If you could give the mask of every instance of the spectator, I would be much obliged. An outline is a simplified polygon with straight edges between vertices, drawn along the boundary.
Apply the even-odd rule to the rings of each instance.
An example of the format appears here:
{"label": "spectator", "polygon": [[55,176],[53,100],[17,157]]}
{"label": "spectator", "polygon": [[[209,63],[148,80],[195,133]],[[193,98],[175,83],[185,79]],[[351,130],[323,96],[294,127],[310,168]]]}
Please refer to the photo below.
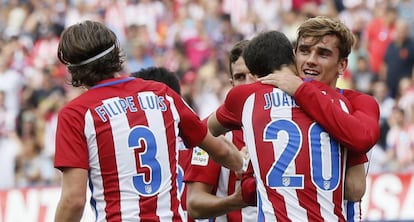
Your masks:
{"label": "spectator", "polygon": [[369,63],[366,57],[364,56],[358,56],[357,62],[357,66],[356,70],[352,74],[353,87],[354,89],[364,93],[368,93],[371,91],[372,83],[377,77],[371,72],[369,67]]}
{"label": "spectator", "polygon": [[8,112],[8,111],[5,105],[5,92],[1,90],[0,91],[0,141],[4,139],[8,138],[11,133],[14,132],[14,124],[15,126],[14,120],[15,116],[10,114],[12,114],[12,112]]}
{"label": "spectator", "polygon": [[407,120],[414,123],[414,82],[413,78],[405,77],[401,79],[399,84],[401,89],[400,90],[400,95],[397,102],[399,107],[404,110],[405,114],[406,114]]}
{"label": "spectator", "polygon": [[16,95],[19,95],[22,89],[24,84],[24,80],[21,74],[10,66],[11,62],[12,64],[13,56],[12,51],[3,51],[0,54],[0,90],[4,92],[4,104],[7,109],[15,118],[20,109],[20,101],[18,97],[16,99]]}
{"label": "spectator", "polygon": [[398,85],[400,81],[403,77],[410,77],[413,72],[414,64],[414,41],[410,38],[409,33],[409,25],[407,21],[403,19],[399,19],[396,23],[395,28],[395,37],[392,41],[388,46],[385,53],[384,60],[384,71],[386,75],[385,77],[387,85],[390,91],[390,96],[394,98],[397,96],[398,90]]}
{"label": "spectator", "polygon": [[398,0],[396,4],[396,7],[400,18],[406,20],[408,23],[410,27],[409,30],[410,30],[410,34],[409,34],[411,38],[414,38],[414,13],[413,15],[414,7],[414,1],[410,0]]}
{"label": "spectator", "polygon": [[394,32],[394,27],[397,17],[397,12],[395,8],[384,3],[376,3],[378,4],[375,10],[375,17],[367,24],[363,39],[363,41],[368,53],[371,71],[372,72],[382,78],[383,78],[385,74],[381,68],[383,64],[384,55],[388,46],[392,40],[392,35]]}
{"label": "spectator", "polygon": [[406,117],[404,111],[400,108],[394,107],[392,114],[389,119],[390,129],[387,134],[386,146],[386,150],[388,158],[387,165],[388,170],[395,171],[405,171],[414,172],[414,137],[411,135],[414,135],[414,123],[406,121]]}
{"label": "spectator", "polygon": [[16,186],[20,188],[38,186],[42,186],[51,185],[56,179],[54,170],[53,169],[53,160],[49,157],[42,154],[42,148],[37,141],[35,137],[28,137],[21,141],[21,150],[20,154],[16,158]]}
{"label": "spectator", "polygon": [[378,80],[372,83],[372,94],[378,103],[380,108],[380,120],[379,118],[380,129],[381,135],[380,133],[380,138],[377,144],[383,149],[385,150],[386,144],[386,136],[389,129],[388,120],[393,111],[393,107],[394,107],[396,103],[394,99],[393,98],[389,96],[388,89],[384,80]]}
{"label": "spectator", "polygon": [[134,39],[130,46],[131,48],[131,52],[130,56],[127,57],[126,67],[126,71],[129,73],[134,72],[132,71],[148,68],[155,65],[155,62],[152,55],[151,56],[150,50],[147,46],[147,43],[144,42],[140,39]]}
{"label": "spectator", "polygon": [[14,115],[10,116],[11,112],[8,111],[5,105],[5,92],[0,90],[0,162],[2,163],[3,167],[0,168],[0,173],[1,177],[0,182],[0,189],[9,189],[15,186],[14,180],[15,174],[15,156],[19,153],[19,148],[15,142],[16,138],[14,131]]}

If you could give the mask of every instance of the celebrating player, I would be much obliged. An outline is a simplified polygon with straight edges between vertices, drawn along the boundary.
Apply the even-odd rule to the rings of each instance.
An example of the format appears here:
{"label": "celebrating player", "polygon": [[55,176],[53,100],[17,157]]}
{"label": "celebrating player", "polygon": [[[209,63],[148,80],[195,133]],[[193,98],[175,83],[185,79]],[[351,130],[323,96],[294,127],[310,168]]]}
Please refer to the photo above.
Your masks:
{"label": "celebrating player", "polygon": [[192,147],[197,145],[206,150],[214,160],[233,170],[241,171],[245,162],[238,149],[223,138],[213,137],[197,116],[181,98],[178,94],[164,84],[121,75],[122,65],[124,59],[120,54],[119,44],[114,32],[99,22],[86,21],[68,27],[62,34],[58,47],[58,59],[66,65],[72,77],[71,82],[74,87],[86,87],[87,91],[67,104],[59,113],[56,141],[55,167],[62,171],[62,188],[61,197],[56,210],[55,221],[80,221],[86,200],[87,181],[91,192],[90,203],[95,213],[97,221],[185,221],[177,192],[177,139],[178,133]]}
{"label": "celebrating player", "polygon": [[[219,135],[229,129],[235,129],[243,127],[246,144],[249,151],[257,181],[258,197],[258,221],[292,220],[297,221],[317,221],[321,220],[336,221],[346,221],[342,209],[343,188],[347,150],[335,139],[339,138],[341,143],[350,141],[339,137],[345,129],[334,129],[338,123],[351,118],[349,113],[353,112],[352,108],[347,99],[325,84],[317,81],[311,81],[302,84],[294,98],[278,88],[257,83],[235,87],[229,91],[224,104],[209,118],[209,127],[214,135]],[[286,36],[276,31],[261,34],[254,38],[244,52],[243,56],[250,71],[255,75],[262,77],[285,66],[294,70],[294,58],[292,46]],[[354,151],[366,151],[375,138],[368,137],[361,140],[359,145],[351,148]],[[315,118],[302,110],[302,106],[313,106],[313,111],[326,114]],[[303,97],[313,95],[312,99],[304,100]]]}

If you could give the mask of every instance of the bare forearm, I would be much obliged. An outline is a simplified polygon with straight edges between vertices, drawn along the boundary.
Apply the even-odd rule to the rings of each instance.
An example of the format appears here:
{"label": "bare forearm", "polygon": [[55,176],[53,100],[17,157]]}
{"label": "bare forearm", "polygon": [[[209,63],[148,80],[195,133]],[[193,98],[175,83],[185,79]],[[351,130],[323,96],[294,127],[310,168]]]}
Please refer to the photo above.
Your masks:
{"label": "bare forearm", "polygon": [[68,200],[61,200],[58,205],[55,216],[55,222],[79,222],[81,219],[83,212],[84,208],[83,205],[79,205],[73,204]]}
{"label": "bare forearm", "polygon": [[360,201],[363,196],[365,192],[366,186],[366,180],[365,169],[363,164],[359,164],[351,167],[346,170],[345,184],[344,189],[344,199],[356,202],[356,201]]}
{"label": "bare forearm", "polygon": [[240,209],[246,206],[241,198],[240,201],[235,195],[231,195],[226,197],[218,197],[212,194],[204,193],[204,194],[196,197],[192,199],[187,202],[187,209],[190,216],[196,219],[201,219],[205,218],[216,217],[230,212],[236,210]]}
{"label": "bare forearm", "polygon": [[217,113],[214,113],[210,116],[209,117],[207,121],[206,120],[209,129],[212,135],[214,136],[218,136],[224,134],[229,129],[226,129],[221,125],[217,119],[216,114]]}
{"label": "bare forearm", "polygon": [[228,142],[225,138],[221,136],[218,138],[214,137],[210,134],[204,139],[200,145],[200,147],[204,149],[208,152],[210,157],[216,162],[231,170],[238,172],[242,170],[244,161],[242,156],[237,148],[232,144]]}
{"label": "bare forearm", "polygon": [[68,222],[75,221],[79,222],[82,216],[84,208],[86,201],[86,191],[88,175],[88,171],[84,169],[78,168],[67,168],[63,170],[62,183],[62,188],[61,197],[59,201],[55,216],[55,222]]}

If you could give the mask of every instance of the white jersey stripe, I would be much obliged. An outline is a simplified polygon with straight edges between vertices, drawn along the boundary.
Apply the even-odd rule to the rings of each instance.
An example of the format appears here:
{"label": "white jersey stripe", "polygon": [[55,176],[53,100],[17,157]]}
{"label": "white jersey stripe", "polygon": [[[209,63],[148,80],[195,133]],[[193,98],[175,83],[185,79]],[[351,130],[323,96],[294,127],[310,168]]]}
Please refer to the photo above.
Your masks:
{"label": "white jersey stripe", "polygon": [[[129,166],[136,166],[136,162],[134,152],[134,150],[129,148],[127,135],[130,135],[124,131],[130,129],[129,122],[126,113],[120,113],[117,115],[115,115],[109,118],[110,123],[112,131],[116,163],[118,172],[123,172],[122,174],[118,173],[119,189],[127,191],[134,191],[135,189],[133,185],[131,175],[136,175],[136,168],[132,168]],[[136,192],[120,192],[120,202],[121,216],[122,220],[129,218],[137,217],[139,213],[139,209],[137,200],[138,196]],[[116,97],[101,101],[105,104],[113,104],[120,100],[118,97]],[[125,152],[125,149],[129,149],[129,151],[130,152]]]}
{"label": "white jersey stripe", "polygon": [[241,209],[242,213],[242,222],[248,222],[257,221],[257,211],[256,207],[245,207]]}
{"label": "white jersey stripe", "polygon": [[[182,140],[180,136],[179,135],[179,131],[178,124],[180,121],[181,120],[177,109],[175,105],[174,100],[172,97],[168,96],[166,96],[166,98],[170,103],[170,110],[171,110],[174,121],[174,124],[175,134],[177,138],[176,142],[177,142],[178,145],[175,147],[177,147],[176,152],[176,159],[178,160],[179,151],[181,148],[182,150],[184,145]],[[180,215],[187,215],[186,211],[185,213],[180,203],[179,207],[179,211]],[[180,194],[181,196],[180,192],[177,192],[177,199],[181,199]],[[187,220],[187,216],[186,216],[182,218],[184,222],[188,221]],[[177,175],[179,169],[177,167]]]}
{"label": "white jersey stripe", "polygon": [[[97,221],[102,221],[106,219],[106,214],[104,210],[97,210],[100,209],[105,209],[106,205],[105,201],[103,201],[104,198],[103,193],[104,188],[103,187],[103,183],[101,175],[98,172],[90,171],[89,179],[89,183],[92,183],[91,188],[91,197],[95,202],[96,206],[91,206],[94,211],[95,215]],[[84,134],[85,134],[89,149],[89,164],[91,169],[100,169],[100,166],[96,138],[96,133],[94,124],[92,116],[89,110],[85,114],[85,121]],[[100,201],[96,201],[96,199],[102,200]]]}
{"label": "white jersey stripe", "polygon": [[[324,206],[321,210],[321,214],[325,221],[337,221],[340,219],[332,212],[335,212],[335,208],[334,201],[333,192],[326,192],[318,187],[316,185],[317,191],[317,199],[318,203],[322,206]],[[332,155],[329,155],[322,155],[323,160],[322,163],[323,166],[321,171],[325,173],[324,177],[328,180],[328,175],[332,175],[332,172],[326,172],[327,170],[325,169],[332,169],[331,163],[331,159],[326,158]],[[323,133],[321,140],[329,140],[330,137],[327,133]],[[322,146],[331,146],[329,145],[329,141],[327,142],[323,142],[321,141]],[[328,148],[321,148],[325,151],[330,153],[331,147],[326,147]],[[338,147],[339,150],[342,147]],[[341,155],[341,152],[339,152],[339,155]],[[339,166],[341,166],[341,163],[339,163]]]}
{"label": "white jersey stripe", "polygon": [[[331,192],[325,192],[322,190],[318,188],[319,191],[317,196],[318,202],[321,205],[325,207],[321,208],[321,214],[325,221],[338,221],[339,219],[334,213],[333,215],[334,210],[333,197],[333,193]],[[324,196],[320,195],[320,193],[325,193]]]}
{"label": "white jersey stripe", "polygon": [[[255,138],[253,130],[252,116],[254,107],[254,94],[248,97],[244,105],[242,116],[243,130],[244,138]],[[258,164],[257,154],[258,152],[256,148],[255,142],[251,140],[245,140],[246,146],[250,155],[251,161],[254,171],[255,172],[260,172]],[[267,194],[265,190],[261,179],[258,176],[257,183],[257,189],[258,195],[262,195],[266,196],[264,199],[262,196],[261,200],[268,200]],[[273,209],[270,210],[273,212]],[[269,202],[267,205],[270,204]]]}
{"label": "white jersey stripe", "polygon": [[[216,192],[216,196],[219,197],[224,197],[228,196],[228,192],[229,180],[230,170],[226,168],[222,167],[221,168],[220,173],[220,177],[218,180],[219,182],[217,187],[218,189]],[[227,222],[227,215],[225,214],[215,218],[215,222]],[[239,186],[240,182],[239,184],[236,184],[236,187]]]}
{"label": "white jersey stripe", "polygon": [[[229,180],[230,174],[230,170],[224,167],[221,167],[220,171],[220,175],[218,181],[216,195],[218,197],[224,197],[228,196]],[[227,222],[227,215],[225,214],[215,218],[214,222]],[[231,142],[232,140],[233,142],[233,134],[231,133],[226,133],[225,136],[226,139]],[[235,185],[237,187],[241,184],[237,181]]]}
{"label": "white jersey stripe", "polygon": [[[156,157],[159,162],[163,163],[164,167],[162,169],[162,180],[165,184],[161,184],[160,189],[165,191],[165,193],[161,193],[158,195],[157,214],[163,219],[167,220],[171,220],[173,215],[170,209],[164,207],[171,205],[165,203],[171,203],[171,198],[169,190],[171,189],[171,175],[170,168],[169,153],[164,150],[157,149]],[[156,141],[158,147],[168,147],[168,145],[164,124],[164,119],[162,115],[162,111],[159,109],[145,109],[144,111],[148,122],[148,126],[154,134]],[[152,92],[143,92],[138,94],[139,98],[152,97],[157,96]]]}
{"label": "white jersey stripe", "polygon": [[[278,188],[278,193],[284,197],[285,202],[291,203],[285,205],[288,217],[296,220],[300,220],[307,217],[306,211],[299,203],[299,199],[297,195],[296,189],[286,188],[288,189]],[[278,148],[276,147],[286,147],[289,140],[288,133],[284,131],[281,131],[277,141],[274,141],[275,153],[275,160],[279,160],[282,153],[284,149]],[[272,106],[270,114],[273,121],[275,117],[281,117],[284,119],[292,119],[292,107],[290,106],[283,108]],[[297,175],[296,169],[296,165],[295,161],[292,161],[286,170],[286,174],[293,175]],[[279,89],[274,87],[273,92],[276,93],[284,93]],[[300,141],[299,147],[302,147],[302,141]]]}
{"label": "white jersey stripe", "polygon": [[[230,174],[230,170],[224,167],[221,167],[220,174],[218,181],[216,195],[218,197],[224,197],[228,196],[229,180]],[[215,218],[214,222],[227,222],[227,215],[225,214]],[[228,133],[224,135],[228,141],[233,141],[232,138],[233,133]],[[240,185],[240,183],[236,183],[236,187]]]}
{"label": "white jersey stripe", "polygon": [[[296,189],[286,188],[287,189],[279,188],[278,193],[283,196],[286,202],[291,203],[285,205],[288,217],[296,220],[300,220],[307,217],[306,215],[306,211],[299,203],[299,199],[296,192]],[[289,140],[288,133],[282,130],[278,136],[279,140],[273,141],[273,146],[276,147],[275,151],[275,160],[279,160],[281,155]],[[274,120],[272,117],[282,117],[288,119],[292,119],[292,107],[287,107],[282,109],[279,107],[272,106],[270,113],[271,118]],[[286,170],[286,174],[297,175],[296,170],[296,165],[295,161],[292,161]],[[280,89],[276,88],[272,90],[275,93],[282,92]],[[302,140],[301,142],[298,147],[302,147]],[[280,147],[279,150],[277,147]]]}
{"label": "white jersey stripe", "polygon": [[177,109],[174,103],[174,99],[172,97],[168,96],[166,96],[166,98],[170,103],[170,109],[172,113],[174,121],[175,134],[178,138],[179,133],[178,124],[180,121],[180,117]]}

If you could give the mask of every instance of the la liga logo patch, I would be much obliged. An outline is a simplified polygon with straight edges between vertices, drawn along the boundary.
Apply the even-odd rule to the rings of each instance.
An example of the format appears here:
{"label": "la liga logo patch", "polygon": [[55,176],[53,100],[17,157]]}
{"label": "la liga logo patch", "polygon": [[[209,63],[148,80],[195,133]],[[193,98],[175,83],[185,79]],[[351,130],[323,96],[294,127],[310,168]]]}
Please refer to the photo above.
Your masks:
{"label": "la liga logo patch", "polygon": [[193,165],[206,166],[208,164],[209,156],[207,152],[202,149],[198,147],[197,147],[193,148],[191,163]]}

